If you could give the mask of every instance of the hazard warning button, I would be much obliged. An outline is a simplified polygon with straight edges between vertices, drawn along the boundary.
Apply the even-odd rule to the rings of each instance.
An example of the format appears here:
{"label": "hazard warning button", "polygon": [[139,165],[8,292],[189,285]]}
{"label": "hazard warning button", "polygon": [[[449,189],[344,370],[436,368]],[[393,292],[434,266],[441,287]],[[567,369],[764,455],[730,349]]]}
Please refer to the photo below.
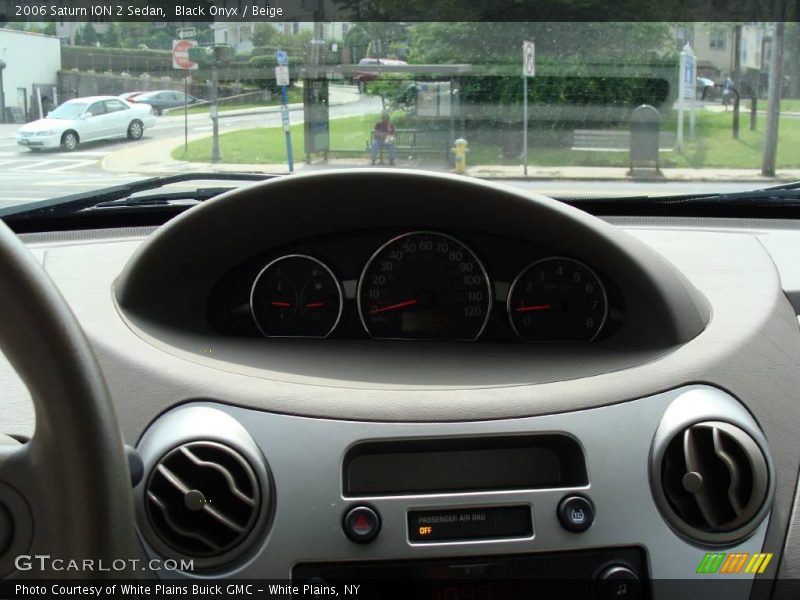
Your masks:
{"label": "hazard warning button", "polygon": [[371,508],[364,506],[358,506],[351,509],[346,513],[343,523],[344,532],[350,540],[359,543],[366,543],[371,541],[378,535],[380,528],[380,518],[377,512]]}

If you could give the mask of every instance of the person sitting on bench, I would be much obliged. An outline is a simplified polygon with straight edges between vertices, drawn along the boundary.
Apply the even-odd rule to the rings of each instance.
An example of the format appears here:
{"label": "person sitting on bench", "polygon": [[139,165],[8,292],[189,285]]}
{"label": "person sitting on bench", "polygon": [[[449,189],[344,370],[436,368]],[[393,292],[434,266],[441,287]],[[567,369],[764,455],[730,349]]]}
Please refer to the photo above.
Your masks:
{"label": "person sitting on bench", "polygon": [[382,120],[375,125],[373,132],[373,136],[371,148],[371,156],[372,164],[375,164],[379,150],[387,148],[389,156],[389,164],[394,165],[396,156],[395,127],[390,121],[390,117],[388,112],[384,112],[382,116]]}

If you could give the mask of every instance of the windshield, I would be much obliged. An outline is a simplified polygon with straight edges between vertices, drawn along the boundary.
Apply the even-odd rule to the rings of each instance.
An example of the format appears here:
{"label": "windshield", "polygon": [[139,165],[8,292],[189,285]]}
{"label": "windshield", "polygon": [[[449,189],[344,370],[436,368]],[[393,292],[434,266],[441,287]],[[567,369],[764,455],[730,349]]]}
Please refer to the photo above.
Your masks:
{"label": "windshield", "polygon": [[[431,170],[506,181],[518,187],[554,195],[647,195],[743,191],[800,179],[800,29],[795,22],[472,22],[328,20],[280,20],[262,16],[212,21],[147,23],[115,17],[104,22],[31,20],[0,27],[0,48],[4,48],[5,122],[2,127],[1,207],[172,173],[223,171],[281,174],[356,167]],[[74,131],[39,137],[18,132],[24,124],[49,114],[52,119],[75,119],[86,107],[100,92],[113,99],[132,92],[133,111],[119,111],[102,99],[97,119],[81,120]],[[17,174],[40,176],[48,185],[32,190]]]}
{"label": "windshield", "polygon": [[86,108],[87,104],[75,102],[69,102],[57,107],[46,115],[47,118],[56,119],[75,119],[79,117]]}

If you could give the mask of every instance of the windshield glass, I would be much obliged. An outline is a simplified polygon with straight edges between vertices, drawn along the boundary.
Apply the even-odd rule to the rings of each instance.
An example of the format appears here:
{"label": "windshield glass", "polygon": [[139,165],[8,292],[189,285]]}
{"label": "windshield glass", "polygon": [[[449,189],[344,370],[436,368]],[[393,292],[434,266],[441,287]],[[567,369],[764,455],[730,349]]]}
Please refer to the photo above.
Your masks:
{"label": "windshield glass", "polygon": [[[0,170],[0,208],[164,174],[221,170],[278,174],[356,167],[432,170],[507,181],[519,187],[556,196],[583,194],[606,196],[725,192],[757,188],[800,179],[800,28],[795,22],[417,22],[318,19],[307,13],[306,20],[282,21],[261,17],[232,20],[151,23],[120,19],[11,23],[0,29],[0,48],[4,48],[5,124],[0,124],[3,164]],[[117,111],[81,121],[73,135],[61,130],[46,139],[19,132],[21,126],[49,114],[52,119],[75,119],[87,104],[66,101],[104,94],[111,99],[131,93],[132,111]],[[50,185],[33,191],[17,174],[38,175]]]}
{"label": "windshield glass", "polygon": [[47,114],[47,118],[56,119],[75,119],[79,117],[86,108],[87,104],[74,102],[68,102],[56,108]]}

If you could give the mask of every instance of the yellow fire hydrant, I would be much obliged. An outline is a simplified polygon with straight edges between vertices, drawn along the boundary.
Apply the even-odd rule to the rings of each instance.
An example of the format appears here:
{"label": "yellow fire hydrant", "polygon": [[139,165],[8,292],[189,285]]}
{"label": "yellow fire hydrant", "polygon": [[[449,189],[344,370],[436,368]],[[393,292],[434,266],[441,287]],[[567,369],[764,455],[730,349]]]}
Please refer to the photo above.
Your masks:
{"label": "yellow fire hydrant", "polygon": [[455,139],[454,145],[451,149],[454,155],[455,172],[459,174],[464,174],[466,171],[466,155],[468,151],[468,142],[462,138]]}

